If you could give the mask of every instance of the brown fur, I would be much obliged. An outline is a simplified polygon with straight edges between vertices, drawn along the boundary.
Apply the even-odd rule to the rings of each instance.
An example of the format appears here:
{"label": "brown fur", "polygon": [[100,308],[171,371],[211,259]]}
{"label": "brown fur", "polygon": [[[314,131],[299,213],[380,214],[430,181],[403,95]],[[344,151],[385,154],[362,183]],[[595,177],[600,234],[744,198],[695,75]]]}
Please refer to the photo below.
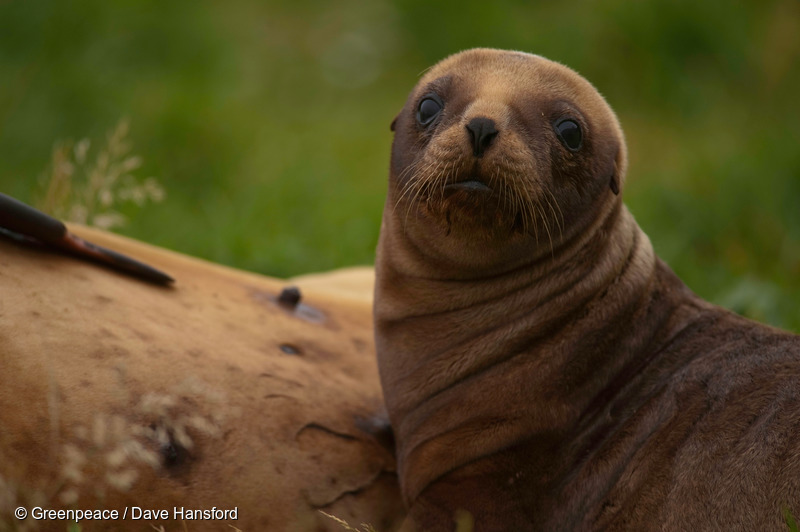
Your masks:
{"label": "brown fur", "polygon": [[[401,490],[419,530],[452,530],[455,512],[465,509],[475,518],[475,530],[613,530],[782,529],[784,509],[800,515],[800,337],[760,325],[698,299],[653,253],[651,245],[615,192],[625,183],[626,159],[624,139],[616,117],[597,91],[574,71],[535,55],[478,49],[451,56],[425,73],[396,119],[389,188],[376,261],[375,325],[379,367],[387,406],[396,436]],[[500,133],[481,157],[475,157],[465,125],[477,117],[493,119]],[[557,138],[552,124],[566,116],[580,123],[584,134],[582,148],[572,153]],[[416,121],[419,102],[434,91],[445,104],[439,118],[427,128]],[[478,178],[492,190],[482,192],[448,184]]]}
{"label": "brown fur", "polygon": [[0,530],[67,530],[67,521],[18,521],[11,516],[15,507],[118,509],[134,506],[151,509],[238,507],[238,521],[141,521],[81,522],[82,530],[161,530],[213,530],[274,531],[344,530],[340,524],[319,513],[319,509],[357,525],[364,521],[388,531],[404,516],[390,448],[382,443],[380,417],[382,405],[372,338],[371,302],[362,295],[372,284],[370,270],[296,280],[304,297],[296,309],[278,305],[275,300],[287,282],[225,268],[87,228],[72,227],[82,237],[158,266],[178,279],[174,288],[159,288],[100,267],[0,239]]}

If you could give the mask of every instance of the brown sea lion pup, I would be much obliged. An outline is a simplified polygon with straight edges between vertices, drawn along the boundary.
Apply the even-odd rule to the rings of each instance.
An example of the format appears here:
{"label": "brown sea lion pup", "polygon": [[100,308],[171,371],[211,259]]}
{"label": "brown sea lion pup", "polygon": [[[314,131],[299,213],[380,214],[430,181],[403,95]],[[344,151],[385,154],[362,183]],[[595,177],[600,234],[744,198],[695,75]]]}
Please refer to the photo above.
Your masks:
{"label": "brown sea lion pup", "polygon": [[539,56],[478,48],[451,56],[424,73],[395,122],[390,179],[377,256],[374,312],[379,366],[385,399],[396,436],[401,490],[419,531],[454,530],[454,515],[473,521],[475,531],[574,530],[785,530],[788,515],[800,516],[800,337],[750,321],[698,298],[654,254],[650,243],[620,199],[626,175],[626,148],[617,117],[592,85],[572,70]]}

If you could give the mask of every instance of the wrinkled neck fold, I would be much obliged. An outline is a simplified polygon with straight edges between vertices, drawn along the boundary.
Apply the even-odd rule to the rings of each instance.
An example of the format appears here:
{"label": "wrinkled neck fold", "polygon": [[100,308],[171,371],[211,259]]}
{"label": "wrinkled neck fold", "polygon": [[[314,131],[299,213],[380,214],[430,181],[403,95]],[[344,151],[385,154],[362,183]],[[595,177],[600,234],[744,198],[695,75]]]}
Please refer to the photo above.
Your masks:
{"label": "wrinkled neck fold", "polygon": [[[629,313],[626,302],[641,300],[649,288],[656,261],[649,241],[620,200],[615,202],[588,228],[566,240],[549,254],[531,253],[532,258],[488,276],[446,275],[453,265],[431,264],[426,252],[413,243],[390,216],[384,219],[379,246],[374,310],[379,367],[387,406],[397,438],[400,476],[405,498],[410,503],[430,482],[465,463],[539,433],[568,431],[597,390],[592,389],[593,381],[580,374],[570,381],[568,365],[575,365],[584,339],[574,325],[580,321],[582,331],[603,329],[605,324]],[[597,365],[592,371],[612,372],[625,363],[610,357],[576,363]],[[554,393],[553,382],[562,382],[565,394]]]}

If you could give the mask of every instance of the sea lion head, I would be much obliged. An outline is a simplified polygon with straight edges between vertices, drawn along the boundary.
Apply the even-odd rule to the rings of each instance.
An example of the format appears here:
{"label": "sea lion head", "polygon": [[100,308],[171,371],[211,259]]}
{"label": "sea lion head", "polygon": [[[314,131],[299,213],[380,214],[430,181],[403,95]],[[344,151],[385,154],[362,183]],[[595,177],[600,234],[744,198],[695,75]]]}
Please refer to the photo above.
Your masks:
{"label": "sea lion head", "polygon": [[618,204],[626,169],[626,149],[618,119],[603,98],[589,82],[567,67],[533,54],[489,49],[472,49],[450,56],[428,70],[413,89],[405,105],[391,126],[395,133],[392,151],[390,179],[384,223],[399,225],[414,247],[427,253],[429,259],[446,265],[451,276],[461,268],[477,273],[513,267],[520,261],[551,254],[575,236],[593,230]]}

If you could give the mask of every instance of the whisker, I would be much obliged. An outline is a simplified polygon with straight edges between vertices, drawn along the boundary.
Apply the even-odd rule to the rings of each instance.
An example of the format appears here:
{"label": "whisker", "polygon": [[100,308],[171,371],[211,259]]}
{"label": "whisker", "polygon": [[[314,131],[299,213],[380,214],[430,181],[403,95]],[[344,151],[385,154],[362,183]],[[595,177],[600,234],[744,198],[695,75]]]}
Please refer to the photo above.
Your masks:
{"label": "whisker", "polygon": [[547,232],[550,244],[552,257],[554,258],[554,245],[551,232],[550,231],[549,225],[544,214],[543,210],[540,205],[539,207],[541,211],[542,219],[542,220],[545,226],[545,229]]}
{"label": "whisker", "polygon": [[[393,211],[395,210],[401,201],[412,187],[413,187],[414,183],[413,181],[406,181],[403,185],[403,187],[399,196],[396,200],[393,206]],[[412,171],[418,166],[420,161],[416,161],[411,164],[405,169],[401,173],[397,178],[397,182],[401,181]]]}
{"label": "whisker", "polygon": [[[560,239],[563,239],[563,232],[564,222],[563,213],[559,205],[557,200],[554,195],[549,189],[545,189],[552,201],[548,200],[547,199],[548,205],[553,213],[557,226],[559,230]],[[558,210],[558,217],[553,208],[553,204]],[[560,217],[560,221],[559,223],[559,215]]]}

